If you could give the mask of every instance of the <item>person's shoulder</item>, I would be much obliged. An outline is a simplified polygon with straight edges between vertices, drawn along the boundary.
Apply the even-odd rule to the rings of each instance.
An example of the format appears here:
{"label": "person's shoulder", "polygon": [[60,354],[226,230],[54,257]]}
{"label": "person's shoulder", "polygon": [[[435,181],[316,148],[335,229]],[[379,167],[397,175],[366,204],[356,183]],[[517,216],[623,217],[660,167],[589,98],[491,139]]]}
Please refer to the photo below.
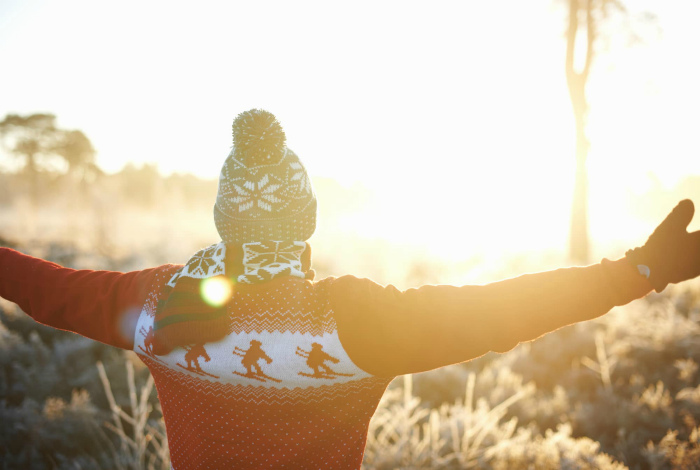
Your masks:
{"label": "person's shoulder", "polygon": [[385,286],[369,278],[363,278],[352,275],[344,275],[337,278],[327,278],[328,282],[327,287],[332,299],[342,302],[349,302],[354,303],[390,296],[396,295],[399,291],[396,287],[390,284]]}
{"label": "person's shoulder", "polygon": [[122,274],[141,277],[149,277],[160,278],[168,276],[168,280],[182,269],[183,265],[173,264],[165,264],[157,266],[140,269],[133,269],[122,271]]}
{"label": "person's shoulder", "polygon": [[339,276],[340,277],[331,276],[315,282],[316,283],[331,283],[335,285],[374,285],[382,287],[385,287],[370,278],[360,277],[350,274]]}

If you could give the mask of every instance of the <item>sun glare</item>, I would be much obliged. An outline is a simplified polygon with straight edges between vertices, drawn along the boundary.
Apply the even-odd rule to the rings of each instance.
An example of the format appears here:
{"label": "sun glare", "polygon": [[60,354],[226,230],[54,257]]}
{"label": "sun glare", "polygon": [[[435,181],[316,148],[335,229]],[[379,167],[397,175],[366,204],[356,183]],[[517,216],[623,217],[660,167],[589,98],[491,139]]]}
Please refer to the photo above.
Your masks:
{"label": "sun glare", "polygon": [[222,276],[218,276],[203,280],[200,285],[200,294],[205,302],[212,307],[219,307],[225,304],[231,297],[233,295],[234,287],[230,280]]}
{"label": "sun glare", "polygon": [[[126,162],[157,164],[161,173],[188,172],[214,180],[230,148],[230,121],[238,112],[255,107],[266,108],[278,117],[294,150],[314,178],[333,179],[341,186],[361,185],[366,196],[362,203],[348,202],[329,189],[318,193],[320,204],[328,208],[318,225],[334,223],[326,232],[421,246],[452,260],[482,252],[564,250],[567,242],[574,175],[574,125],[564,72],[563,11],[549,2],[507,2],[509,14],[504,16],[502,4],[455,2],[426,5],[391,2],[372,4],[373,14],[357,6],[343,10],[344,21],[319,21],[312,15],[297,15],[297,5],[277,1],[272,16],[265,4],[224,2],[209,9],[204,22],[192,21],[193,8],[168,5],[169,21],[159,24],[164,47],[158,63],[152,60],[152,18],[163,14],[159,2],[137,7],[141,13],[134,17],[132,8],[79,0],[73,3],[84,15],[67,15],[72,10],[59,3],[21,11],[30,26],[2,30],[0,49],[4,61],[24,73],[0,76],[7,95],[1,104],[5,112],[46,108],[57,115],[61,125],[83,129],[97,148],[97,164],[108,173],[119,171]],[[658,5],[666,28],[662,40],[651,37],[643,47],[600,53],[590,82],[589,169],[591,236],[594,243],[646,232],[629,218],[629,194],[644,194],[649,184],[647,173],[671,180],[700,169],[694,130],[699,122],[692,103],[698,102],[694,61],[683,60],[697,41],[688,8]],[[73,51],[70,73],[52,77],[52,87],[41,82],[45,68],[62,68],[66,50]],[[259,35],[259,23],[244,18],[264,18],[271,35]],[[236,61],[221,60],[230,56],[233,44],[247,44],[236,49]],[[122,24],[131,24],[129,39],[122,41]],[[243,74],[235,67],[243,63],[251,65]],[[356,24],[364,24],[363,35],[355,34]],[[192,36],[180,34],[184,23]],[[129,57],[115,68],[117,57]]]}

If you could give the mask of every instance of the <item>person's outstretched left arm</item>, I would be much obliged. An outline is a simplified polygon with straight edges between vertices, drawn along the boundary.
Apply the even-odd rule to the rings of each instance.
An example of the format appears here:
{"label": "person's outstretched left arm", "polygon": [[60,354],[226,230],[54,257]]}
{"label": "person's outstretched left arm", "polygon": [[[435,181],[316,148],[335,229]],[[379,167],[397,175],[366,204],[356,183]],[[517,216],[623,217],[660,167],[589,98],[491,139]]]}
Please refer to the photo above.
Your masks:
{"label": "person's outstretched left arm", "polygon": [[614,307],[624,305],[655,290],[660,293],[669,283],[677,283],[700,276],[700,231],[688,233],[686,229],[694,214],[694,204],[689,200],[683,200],[657,228],[642,247],[628,251],[625,258],[615,261],[604,260],[600,263],[585,267],[573,267],[526,275],[485,285],[471,286],[426,286],[401,292],[392,285],[385,287],[368,280],[345,275],[331,283],[329,300],[337,321],[339,337],[350,358],[361,368],[374,375],[389,376],[423,371],[476,358],[490,351],[506,352],[521,342],[529,341],[562,327],[601,316]]}
{"label": "person's outstretched left arm", "polygon": [[126,349],[132,349],[136,323],[155,276],[161,268],[155,268],[125,273],[109,271],[77,270],[63,267],[51,262],[29,256],[8,248],[0,247],[0,297],[15,303],[25,312],[40,323],[63,330],[67,330],[107,344]]}
{"label": "person's outstretched left arm", "polygon": [[601,316],[615,306],[623,305],[650,292],[653,286],[624,259],[616,261],[604,260],[598,264],[586,267],[574,267],[526,275],[485,285],[459,286],[426,286],[402,291],[390,285],[385,287],[366,279],[345,276],[335,280],[331,286],[330,299],[336,318],[340,338],[351,359],[362,369],[375,375],[388,376],[419,372],[473,359],[490,351],[506,352],[521,342],[532,340],[564,326]]}

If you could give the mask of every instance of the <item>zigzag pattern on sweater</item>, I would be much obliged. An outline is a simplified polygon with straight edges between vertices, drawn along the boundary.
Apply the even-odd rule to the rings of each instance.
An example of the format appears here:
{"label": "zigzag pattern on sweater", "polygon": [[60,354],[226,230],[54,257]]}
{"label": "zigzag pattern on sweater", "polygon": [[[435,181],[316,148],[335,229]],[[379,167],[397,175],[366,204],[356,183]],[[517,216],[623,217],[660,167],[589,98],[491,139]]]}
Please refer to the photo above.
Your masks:
{"label": "zigzag pattern on sweater", "polygon": [[[324,294],[313,296],[314,287],[309,284],[287,283],[280,285],[268,295],[259,295],[254,292],[247,292],[233,299],[231,309],[236,312],[231,318],[229,333],[242,333],[259,332],[263,330],[296,333],[310,333],[317,336],[327,333],[331,333],[336,330],[336,323],[332,312],[328,307]],[[302,293],[301,298],[315,299],[297,304],[291,304],[281,309],[280,300],[291,299],[299,295],[299,289]],[[317,292],[322,293],[325,289],[325,285],[316,285]]]}
{"label": "zigzag pattern on sweater", "polygon": [[260,333],[264,331],[273,332],[308,333],[315,336],[320,336],[326,333],[333,333],[337,328],[335,320],[331,317],[327,318],[320,322],[313,314],[300,312],[294,314],[287,312],[274,316],[265,311],[260,313],[242,316],[232,318],[228,333]]}
{"label": "zigzag pattern on sweater", "polygon": [[241,402],[256,404],[296,405],[300,403],[316,403],[328,400],[342,400],[353,395],[362,394],[379,389],[384,390],[391,379],[376,377],[370,377],[340,384],[324,385],[316,387],[287,389],[267,388],[249,385],[236,385],[212,381],[205,378],[196,378],[170,368],[139,353],[140,358],[144,361],[154,375],[161,374],[181,386],[193,390],[200,394],[205,394],[215,397],[226,397]]}

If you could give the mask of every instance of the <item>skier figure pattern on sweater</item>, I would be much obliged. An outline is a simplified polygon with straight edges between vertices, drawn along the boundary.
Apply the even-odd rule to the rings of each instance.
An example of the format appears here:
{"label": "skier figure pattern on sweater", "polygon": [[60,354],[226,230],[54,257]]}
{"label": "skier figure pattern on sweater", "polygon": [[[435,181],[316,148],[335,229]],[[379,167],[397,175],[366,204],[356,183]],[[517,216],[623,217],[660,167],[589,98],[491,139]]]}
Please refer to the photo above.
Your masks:
{"label": "skier figure pattern on sweater", "polygon": [[[139,319],[135,344],[135,352],[160,361],[171,367],[180,366],[191,374],[200,375],[201,367],[198,357],[207,363],[206,370],[220,377],[220,381],[235,384],[250,384],[251,376],[262,372],[259,361],[266,362],[266,374],[283,379],[278,385],[269,385],[278,388],[303,387],[314,387],[320,384],[314,379],[323,378],[337,382],[362,379],[371,376],[354,365],[342,347],[335,326],[326,318],[327,326],[310,327],[302,320],[294,321],[293,315],[287,315],[290,324],[284,325],[279,320],[264,314],[252,315],[247,318],[237,318],[230,323],[246,323],[249,331],[234,332],[219,342],[194,345],[189,349],[179,348],[166,355],[156,356],[149,354],[148,333],[153,327],[154,316],[144,311]],[[243,364],[246,374],[228,377],[237,364]],[[328,366],[328,362],[342,365],[342,371],[335,372]],[[315,312],[303,312],[298,316],[311,315]],[[313,330],[325,332],[321,335],[313,334]],[[266,330],[273,324],[274,331]],[[303,334],[302,329],[312,330]]]}

